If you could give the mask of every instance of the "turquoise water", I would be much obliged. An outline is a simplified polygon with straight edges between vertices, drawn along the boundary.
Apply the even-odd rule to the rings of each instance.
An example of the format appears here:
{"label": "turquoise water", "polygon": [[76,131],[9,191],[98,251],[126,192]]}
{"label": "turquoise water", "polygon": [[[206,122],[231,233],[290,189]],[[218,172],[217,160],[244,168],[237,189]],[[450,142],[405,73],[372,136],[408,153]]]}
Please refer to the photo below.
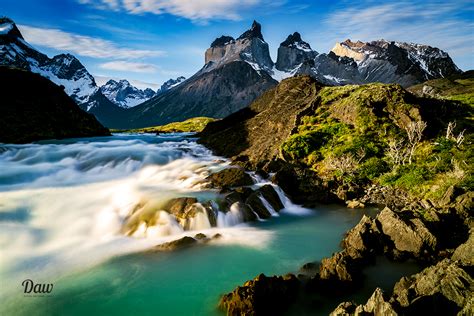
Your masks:
{"label": "turquoise water", "polygon": [[[6,144],[0,152],[0,167],[8,167],[8,172],[0,173],[0,246],[2,250],[0,311],[1,315],[221,315],[216,307],[220,296],[260,273],[269,275],[296,272],[305,263],[319,260],[337,251],[344,232],[357,223],[365,211],[351,210],[337,206],[322,206],[312,210],[300,210],[287,203],[288,209],[266,221],[231,227],[201,228],[208,235],[218,232],[224,236],[218,241],[168,253],[145,253],[149,247],[186,234],[191,236],[198,232],[176,232],[176,224],[166,222],[163,226],[176,235],[158,236],[147,234],[134,238],[120,235],[119,231],[125,215],[137,203],[146,199],[156,201],[165,200],[172,196],[198,196],[213,197],[215,193],[204,190],[197,184],[208,172],[226,165],[204,148],[189,140],[183,140],[181,135],[158,137],[143,135],[123,135],[114,137],[72,140],[15,146]],[[364,302],[377,285],[389,290],[401,275],[416,271],[416,267],[410,264],[398,265],[385,262],[381,267],[369,269],[367,287],[354,299]],[[21,281],[28,278],[43,283],[54,283],[54,289],[50,294],[38,297],[24,296]],[[323,316],[335,306],[336,302],[327,302],[310,313]]]}

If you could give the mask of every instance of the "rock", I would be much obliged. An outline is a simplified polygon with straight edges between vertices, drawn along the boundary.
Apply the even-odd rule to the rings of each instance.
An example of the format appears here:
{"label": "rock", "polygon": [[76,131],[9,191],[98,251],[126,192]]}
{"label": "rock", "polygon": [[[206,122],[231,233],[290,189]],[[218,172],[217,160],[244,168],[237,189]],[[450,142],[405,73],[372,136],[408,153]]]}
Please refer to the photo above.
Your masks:
{"label": "rock", "polygon": [[196,198],[192,197],[179,197],[181,198],[176,198],[172,199],[163,207],[164,209],[165,210],[171,214],[175,215],[177,217],[181,217],[189,207],[198,201]]}
{"label": "rock", "polygon": [[213,235],[212,238],[212,239],[216,240],[214,239],[218,239],[222,238],[222,235],[220,233],[217,233]]}
{"label": "rock", "polygon": [[217,225],[217,214],[218,208],[217,204],[213,201],[208,201],[204,203],[202,203],[203,208],[204,207],[208,220],[212,227],[216,227]]}
{"label": "rock", "polygon": [[245,202],[251,209],[254,212],[261,218],[264,219],[269,218],[272,216],[270,212],[265,206],[259,194],[260,193],[254,192],[249,196]]}
{"label": "rock", "polygon": [[358,224],[350,230],[347,233],[345,237],[342,242],[343,247],[345,248],[347,253],[351,258],[356,259],[362,259],[371,256],[375,255],[376,251],[380,248],[380,232],[376,226],[375,221],[368,216],[364,215]]}
{"label": "rock", "polygon": [[151,249],[152,253],[154,251],[171,251],[188,247],[197,243],[197,240],[191,237],[187,236],[183,237],[183,238],[169,242],[158,245]]}
{"label": "rock", "polygon": [[365,207],[364,203],[361,202],[357,200],[350,200],[352,201],[347,201],[346,203],[348,208],[354,209],[359,208],[365,208]]}
{"label": "rock", "polygon": [[360,316],[364,315],[385,316],[396,316],[398,315],[392,306],[389,302],[385,300],[382,290],[380,288],[376,288],[376,289],[365,305],[361,305],[357,306],[351,302],[343,302],[329,315],[332,316],[355,315]]}
{"label": "rock", "polygon": [[229,194],[228,193],[225,197],[225,201],[230,205],[237,202],[243,202],[254,192],[251,188],[245,187],[234,188]]}
{"label": "rock", "polygon": [[463,264],[470,265],[474,265],[474,230],[472,229],[471,228],[471,232],[467,241],[459,246],[460,247],[457,247],[452,256],[452,260],[460,260]]}
{"label": "rock", "polygon": [[284,206],[278,194],[273,187],[273,186],[269,185],[265,185],[260,188],[256,190],[273,208],[277,212],[283,208],[284,208]]}
{"label": "rock", "polygon": [[257,216],[247,204],[240,202],[236,202],[230,207],[236,207],[241,213],[243,217],[244,222],[248,222],[257,220]]}
{"label": "rock", "polygon": [[443,196],[438,202],[439,206],[443,207],[449,205],[452,201],[455,195],[455,190],[454,186],[450,186],[446,191]]}
{"label": "rock", "polygon": [[207,236],[206,235],[202,233],[199,233],[197,234],[193,237],[197,240],[203,240],[207,239]]}
{"label": "rock", "polygon": [[417,274],[403,278],[395,285],[392,297],[391,302],[399,305],[405,314],[410,315],[455,315],[464,308],[472,297],[474,288],[474,280],[468,272],[459,264],[449,259],[444,259],[437,264],[429,267]]}
{"label": "rock", "polygon": [[466,224],[467,223],[472,220],[472,218],[474,210],[474,191],[470,191],[463,194],[461,195],[456,198],[454,207],[457,213],[462,216],[465,220]]}
{"label": "rock", "polygon": [[253,280],[248,281],[242,286],[238,287],[230,293],[223,295],[219,303],[219,307],[227,312],[227,315],[282,315],[294,301],[298,294],[300,283],[294,275],[265,277],[267,276],[261,274]]}
{"label": "rock", "polygon": [[331,257],[322,259],[320,267],[319,278],[322,280],[338,281],[335,283],[352,283],[357,277],[357,268],[353,259],[349,256],[345,250],[336,253]]}
{"label": "rock", "polygon": [[388,208],[384,208],[380,214],[375,218],[380,227],[382,233],[388,237],[393,244],[395,250],[401,253],[407,253],[417,257],[423,256],[424,251],[433,252],[436,246],[436,238],[425,226],[420,219],[416,218],[409,220],[404,220],[398,215]]}
{"label": "rock", "polygon": [[254,184],[252,179],[249,174],[246,173],[244,169],[240,168],[228,168],[212,174],[205,179],[210,182],[211,186],[215,188],[228,189],[233,187],[246,186]]}

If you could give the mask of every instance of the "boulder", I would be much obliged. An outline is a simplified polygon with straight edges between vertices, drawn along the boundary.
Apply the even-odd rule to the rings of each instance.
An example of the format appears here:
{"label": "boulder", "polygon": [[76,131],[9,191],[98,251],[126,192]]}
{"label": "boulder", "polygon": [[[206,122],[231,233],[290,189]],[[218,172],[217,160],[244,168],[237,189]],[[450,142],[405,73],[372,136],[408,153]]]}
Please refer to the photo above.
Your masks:
{"label": "boulder", "polygon": [[347,254],[354,259],[361,259],[373,256],[380,247],[380,232],[377,227],[374,220],[368,216],[364,215],[358,224],[350,230],[347,233],[345,237],[342,242],[342,246],[346,249]]}
{"label": "boulder", "polygon": [[257,217],[256,215],[252,210],[247,204],[241,202],[237,202],[233,204],[232,207],[236,207],[241,213],[243,217],[244,222],[256,221]]}
{"label": "boulder", "polygon": [[435,265],[427,268],[417,274],[407,277],[403,277],[394,287],[391,303],[396,304],[408,315],[455,315],[465,307],[474,294],[474,280],[464,267],[457,262],[448,259],[444,259]]}
{"label": "boulder", "polygon": [[228,189],[234,187],[244,186],[248,186],[254,184],[254,182],[249,174],[246,173],[244,169],[240,168],[228,168],[212,174],[205,179],[210,182],[211,187],[215,188],[224,189]]}
{"label": "boulder", "polygon": [[319,277],[321,280],[336,281],[336,283],[350,283],[357,279],[358,273],[356,265],[354,261],[348,254],[344,249],[343,251],[335,253],[332,257],[322,259],[320,266]]}
{"label": "boulder", "polygon": [[169,242],[158,245],[151,249],[152,252],[161,251],[172,251],[174,250],[186,248],[193,245],[197,243],[197,240],[191,237],[187,236],[184,237],[170,242]]}
{"label": "boulder", "polygon": [[249,196],[245,202],[251,209],[254,212],[261,218],[264,219],[269,218],[272,216],[270,212],[265,206],[258,192],[254,192]]}
{"label": "boulder", "polygon": [[452,260],[459,260],[464,264],[473,266],[474,264],[474,229],[471,229],[471,231],[468,240],[464,243],[457,247],[452,256]]}
{"label": "boulder", "polygon": [[365,208],[365,204],[357,200],[351,200],[346,202],[347,207],[353,209],[361,208]]}
{"label": "boulder", "polygon": [[345,316],[352,315],[361,316],[365,315],[382,316],[396,316],[398,315],[391,304],[384,298],[383,292],[380,288],[376,288],[376,289],[365,305],[360,305],[358,306],[352,302],[344,302],[338,305],[338,307],[332,312],[331,312],[330,316]]}
{"label": "boulder", "polygon": [[419,218],[414,218],[409,220],[405,220],[397,214],[386,207],[380,212],[376,218],[376,220],[381,231],[393,244],[395,251],[404,254],[409,254],[415,257],[420,257],[424,255],[424,251],[433,252],[436,247],[436,238],[428,229]]}
{"label": "boulder", "polygon": [[284,206],[278,194],[275,190],[272,185],[265,185],[256,190],[256,191],[261,194],[262,197],[266,199],[273,208],[277,212],[283,208],[284,208]]}
{"label": "boulder", "polygon": [[294,275],[268,277],[263,274],[259,274],[255,279],[248,281],[242,286],[238,287],[230,293],[223,295],[219,303],[219,307],[227,312],[227,315],[282,315],[295,300],[298,294],[300,283]]}
{"label": "boulder", "polygon": [[169,213],[174,215],[177,217],[181,217],[189,207],[198,201],[196,198],[192,197],[179,197],[181,198],[176,198],[172,199],[163,207],[165,211],[169,212]]}

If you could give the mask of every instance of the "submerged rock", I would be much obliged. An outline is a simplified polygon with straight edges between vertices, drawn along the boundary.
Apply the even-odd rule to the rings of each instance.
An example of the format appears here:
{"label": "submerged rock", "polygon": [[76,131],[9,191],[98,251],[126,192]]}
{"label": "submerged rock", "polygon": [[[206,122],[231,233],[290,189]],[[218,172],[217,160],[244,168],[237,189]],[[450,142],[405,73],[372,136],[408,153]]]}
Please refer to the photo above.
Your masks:
{"label": "submerged rock", "polygon": [[169,242],[158,245],[151,249],[152,252],[159,251],[174,251],[172,250],[182,249],[193,245],[197,243],[198,241],[194,238],[187,236],[184,237],[170,242]]}
{"label": "submerged rock", "polygon": [[215,188],[224,189],[228,189],[234,187],[246,186],[254,184],[254,182],[249,174],[246,173],[244,169],[240,168],[228,168],[212,174],[205,179],[210,182],[211,187]]}
{"label": "submerged rock", "polygon": [[290,274],[286,276],[277,276],[267,277],[262,273],[253,280],[248,281],[242,286],[237,287],[233,292],[223,295],[219,303],[219,307],[227,312],[227,315],[282,315],[294,301],[298,294],[300,283],[294,275]]}

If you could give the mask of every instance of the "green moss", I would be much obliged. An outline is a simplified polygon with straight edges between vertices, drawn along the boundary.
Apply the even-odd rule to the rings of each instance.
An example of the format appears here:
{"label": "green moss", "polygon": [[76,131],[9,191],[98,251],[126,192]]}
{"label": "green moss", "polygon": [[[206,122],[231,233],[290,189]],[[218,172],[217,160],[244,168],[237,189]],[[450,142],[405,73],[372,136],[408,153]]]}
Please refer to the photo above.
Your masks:
{"label": "green moss", "polygon": [[195,118],[191,118],[182,122],[175,122],[160,126],[156,126],[136,129],[124,130],[112,130],[112,132],[142,133],[161,133],[184,132],[200,132],[204,129],[207,124],[216,120],[216,119],[205,117],[197,117]]}

